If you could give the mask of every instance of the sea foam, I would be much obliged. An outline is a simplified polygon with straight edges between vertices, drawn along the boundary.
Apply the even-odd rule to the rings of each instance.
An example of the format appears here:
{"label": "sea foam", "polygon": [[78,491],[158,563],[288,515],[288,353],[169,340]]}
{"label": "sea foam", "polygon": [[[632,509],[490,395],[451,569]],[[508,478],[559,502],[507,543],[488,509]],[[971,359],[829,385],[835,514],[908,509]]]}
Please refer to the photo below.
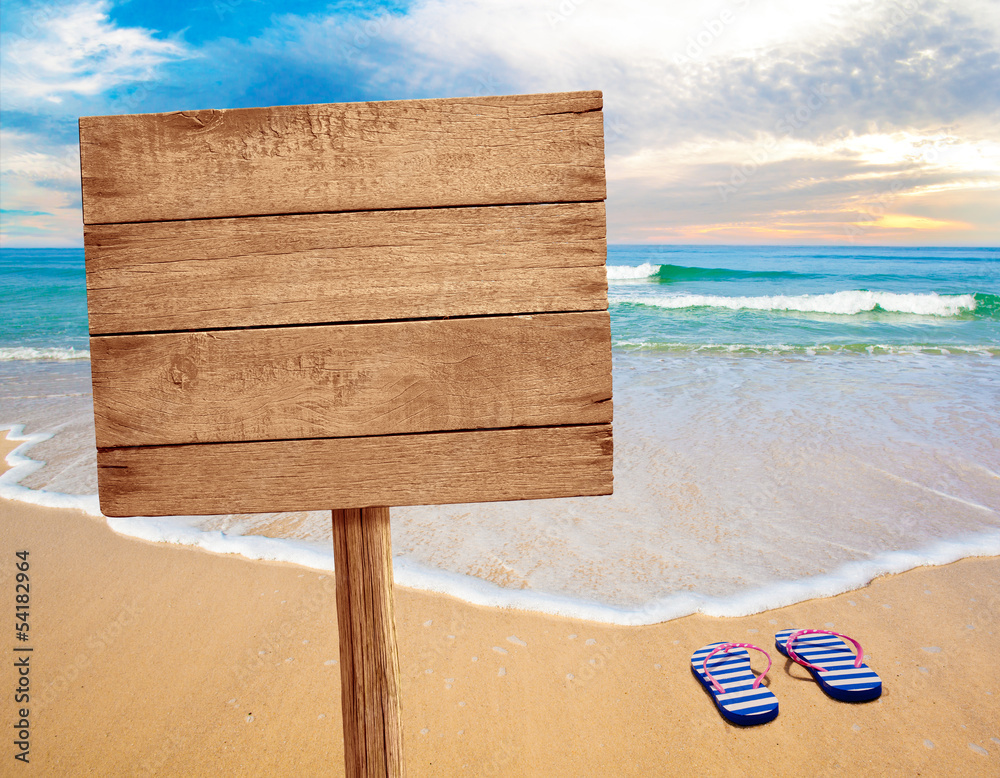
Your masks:
{"label": "sea foam", "polygon": [[614,281],[645,279],[655,276],[658,272],[661,266],[657,264],[644,263],[638,266],[616,265],[610,265],[606,267],[608,281]]}
{"label": "sea foam", "polygon": [[946,343],[938,344],[903,345],[886,343],[814,343],[810,344],[758,343],[692,343],[628,339],[613,340],[613,346],[631,351],[647,350],[668,353],[743,355],[773,355],[796,354],[811,356],[836,354],[922,356],[946,356],[965,355],[985,357],[1000,357],[1000,347]]}
{"label": "sea foam", "polygon": [[0,351],[0,361],[29,360],[54,360],[58,361],[85,360],[90,360],[90,351],[85,349],[79,350],[72,347],[65,348],[55,347],[38,348],[32,347],[2,347]]}
{"label": "sea foam", "polygon": [[976,310],[977,302],[974,294],[945,295],[934,293],[902,293],[856,290],[822,294],[757,296],[730,296],[685,294],[653,296],[639,298],[611,296],[611,303],[629,302],[669,309],[679,309],[705,307],[739,310],[782,311],[850,315],[879,310],[889,312],[931,316],[950,317]]}
{"label": "sea foam", "polygon": [[[401,586],[449,595],[478,606],[512,608],[624,626],[650,625],[696,613],[717,617],[745,616],[815,598],[828,597],[865,586],[877,576],[907,571],[916,567],[948,564],[966,557],[1000,555],[1000,529],[930,543],[914,550],[883,552],[868,560],[847,562],[826,574],[772,583],[724,597],[715,597],[695,592],[684,591],[654,598],[636,607],[617,607],[596,601],[528,589],[511,589],[471,576],[434,568],[397,556],[393,561],[394,581]],[[120,534],[148,541],[193,546],[215,553],[236,554],[249,559],[285,562],[330,573],[335,569],[333,551],[296,539],[232,535],[218,531],[205,531],[184,522],[198,517],[137,517],[133,518],[107,518],[108,525]],[[51,507],[78,509],[93,516],[101,517],[97,495],[73,496],[18,486],[16,480],[41,465],[14,451],[6,458],[12,469],[0,477],[0,497]],[[16,427],[7,438],[34,443],[49,436],[23,436]]]}
{"label": "sea foam", "polygon": [[96,517],[102,516],[97,495],[74,495],[42,489],[34,489],[21,485],[21,481],[44,466],[45,462],[32,459],[25,453],[31,446],[49,440],[54,436],[50,433],[25,434],[23,425],[9,425],[0,428],[0,432],[7,430],[6,440],[22,442],[6,456],[6,461],[10,469],[0,475],[0,498],[11,499],[47,507],[77,509]]}
{"label": "sea foam", "polygon": [[[636,607],[615,607],[596,601],[528,589],[509,589],[473,576],[432,568],[409,559],[396,557],[393,564],[395,582],[402,586],[449,595],[478,606],[512,608],[618,625],[636,626],[653,624],[697,613],[718,617],[745,616],[815,598],[826,597],[863,587],[877,576],[902,572],[916,567],[948,564],[966,557],[1000,555],[1000,529],[934,542],[913,550],[883,552],[868,560],[847,562],[829,573],[792,580],[778,581],[721,598],[685,591],[654,598]],[[236,554],[249,559],[285,562],[327,572],[335,570],[332,548],[324,549],[296,539],[233,535],[218,531],[205,531],[184,522],[198,517],[136,517],[132,518],[107,518],[108,525],[120,534],[148,541],[193,546],[215,553]],[[0,497],[51,507],[78,509],[97,518],[101,516],[97,495],[76,496],[18,486],[17,481],[43,465],[18,451],[51,436],[45,435],[24,435],[22,427],[14,426],[7,438],[25,443],[6,457],[12,469],[0,477]]]}
{"label": "sea foam", "polygon": [[[696,356],[660,358],[618,354],[616,361],[616,479],[614,496],[458,506],[393,508],[394,567],[397,583],[493,607],[511,607],[616,624],[650,624],[698,612],[716,616],[744,615],[861,587],[876,576],[973,556],[1000,554],[1000,507],[995,498],[997,463],[989,429],[983,429],[996,372],[988,360],[943,360],[941,381],[924,365],[893,359],[857,361],[816,357],[816,364],[764,359],[706,361]],[[259,516],[220,521],[207,517],[108,518],[111,528],[124,535],[330,571],[334,564],[330,535],[264,537]],[[23,443],[8,459],[13,469],[0,478],[0,496],[100,515],[95,494],[64,495],[50,487],[41,463],[26,456],[29,446],[49,447],[57,440],[15,428],[8,437]],[[64,435],[57,423],[43,431]],[[19,484],[29,474],[35,490]],[[86,457],[67,451],[67,461]],[[720,471],[740,476],[720,479]]]}

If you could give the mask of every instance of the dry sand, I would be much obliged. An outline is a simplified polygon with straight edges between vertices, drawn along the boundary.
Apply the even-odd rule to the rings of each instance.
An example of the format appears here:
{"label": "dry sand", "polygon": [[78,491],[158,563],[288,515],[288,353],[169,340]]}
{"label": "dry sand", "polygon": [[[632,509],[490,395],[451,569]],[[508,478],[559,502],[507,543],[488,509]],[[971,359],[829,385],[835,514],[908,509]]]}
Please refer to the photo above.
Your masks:
{"label": "dry sand", "polygon": [[[398,587],[396,597],[406,763],[409,776],[488,775],[518,776],[835,775],[851,769],[874,775],[1000,775],[1000,675],[995,632],[1000,614],[1000,559],[986,557],[879,579],[861,590],[742,618],[689,617],[649,627],[617,627],[526,612],[478,607],[444,596]],[[125,538],[78,511],[50,509],[0,500],[0,595],[13,603],[13,552],[29,550],[31,585],[31,773],[38,775],[336,775],[343,774],[334,579],[313,570]],[[745,730],[725,723],[688,668],[692,651],[713,640],[752,641],[773,653],[769,685],[780,700],[781,715],[771,724]],[[880,701],[855,706],[827,699],[802,668],[789,665],[773,648],[773,632],[789,626],[833,628],[859,638],[886,688]],[[2,688],[13,689],[13,636],[8,636]],[[0,709],[8,734],[17,720],[10,693]],[[14,748],[6,737],[1,773],[12,774]]]}

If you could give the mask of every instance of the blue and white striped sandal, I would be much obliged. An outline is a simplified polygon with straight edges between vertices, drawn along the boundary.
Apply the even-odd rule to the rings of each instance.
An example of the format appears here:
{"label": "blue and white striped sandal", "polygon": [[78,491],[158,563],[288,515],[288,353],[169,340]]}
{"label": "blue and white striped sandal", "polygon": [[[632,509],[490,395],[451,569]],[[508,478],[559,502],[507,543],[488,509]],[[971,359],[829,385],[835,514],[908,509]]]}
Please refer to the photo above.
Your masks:
{"label": "blue and white striped sandal", "polygon": [[[786,629],[775,634],[775,645],[779,652],[806,668],[827,695],[839,701],[858,702],[874,700],[882,694],[882,682],[878,675],[863,662],[863,651],[860,644],[852,638],[827,630],[805,629]],[[851,642],[857,649],[857,656],[841,638]]]}
{"label": "blue and white striped sandal", "polygon": [[[691,656],[691,670],[712,697],[720,713],[727,721],[742,726],[749,726],[769,722],[778,715],[778,701],[769,689],[760,685],[771,666],[771,656],[760,647],[745,643],[716,642],[699,649]],[[746,648],[751,648],[764,653],[768,660],[768,665],[764,672],[755,677],[750,666],[750,656]]]}

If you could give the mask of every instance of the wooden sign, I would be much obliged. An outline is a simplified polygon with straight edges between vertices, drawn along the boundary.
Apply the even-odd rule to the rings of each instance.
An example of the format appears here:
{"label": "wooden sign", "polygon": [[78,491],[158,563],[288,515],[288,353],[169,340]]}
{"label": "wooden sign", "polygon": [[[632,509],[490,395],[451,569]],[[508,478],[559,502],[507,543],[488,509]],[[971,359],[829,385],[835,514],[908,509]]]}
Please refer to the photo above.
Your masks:
{"label": "wooden sign", "polygon": [[305,106],[83,118],[80,123],[85,239],[101,509],[110,516],[259,512],[524,499],[611,493],[610,332],[606,297],[603,138],[600,92]]}
{"label": "wooden sign", "polygon": [[[386,630],[391,631],[391,558],[388,554],[388,506],[610,494],[612,487],[610,323],[607,308],[602,97],[598,91],[558,94],[280,107],[80,118],[80,136],[87,277],[100,503],[107,516],[206,514],[334,509],[338,586],[348,591],[353,562],[341,553],[351,532],[379,531],[375,588],[390,597]],[[361,640],[341,611],[341,647]]]}

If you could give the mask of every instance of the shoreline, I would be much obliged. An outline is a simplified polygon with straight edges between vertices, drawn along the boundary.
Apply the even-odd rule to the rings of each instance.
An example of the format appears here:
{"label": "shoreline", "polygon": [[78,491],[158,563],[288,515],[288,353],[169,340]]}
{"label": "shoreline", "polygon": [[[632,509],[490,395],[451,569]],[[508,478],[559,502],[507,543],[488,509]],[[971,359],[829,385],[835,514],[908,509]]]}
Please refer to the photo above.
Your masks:
{"label": "shoreline", "polygon": [[[1000,529],[941,540],[917,549],[886,551],[868,559],[843,562],[832,570],[791,580],[779,580],[729,596],[715,597],[697,592],[676,591],[635,606],[617,606],[579,597],[524,588],[507,588],[477,577],[427,567],[402,555],[393,559],[396,585],[451,597],[476,606],[514,609],[617,626],[649,626],[696,614],[718,617],[748,616],[810,600],[856,591],[880,576],[896,574],[924,566],[938,566],[969,558],[1000,556]],[[331,549],[290,538],[276,538],[257,533],[244,535],[173,525],[166,531],[163,518],[111,519],[101,516],[96,495],[77,496],[22,487],[16,482],[27,476],[20,476],[0,494],[0,498],[61,509],[76,509],[103,522],[122,537],[156,543],[164,543],[226,555],[234,554],[249,560],[291,564],[312,571],[330,574],[333,570],[333,554]],[[17,424],[0,438],[0,478],[15,468],[6,463],[6,456],[24,444],[28,449],[47,438],[43,435],[22,435],[22,439],[10,440],[7,436],[20,428]],[[25,453],[18,455],[28,475],[42,465]]]}
{"label": "shoreline", "polygon": [[[396,586],[406,762],[411,775],[663,774],[679,768],[708,775],[800,773],[804,759],[822,774],[861,764],[884,774],[980,775],[1000,767],[1000,733],[994,723],[1000,677],[993,655],[1000,608],[1000,558],[977,558],[877,579],[863,589],[744,617],[716,618],[697,614],[651,626],[623,627],[530,612],[470,605],[455,598]],[[32,637],[38,669],[32,679],[39,708],[32,713],[32,761],[44,769],[93,769],[108,773],[209,775],[246,769],[301,774],[342,773],[339,672],[332,576],[284,563],[258,561],[119,536],[102,521],[74,511],[0,500],[5,549],[28,548],[32,565]],[[780,700],[781,714],[772,724],[744,730],[725,724],[689,670],[690,654],[703,644],[724,639],[755,642],[773,655],[768,684]],[[859,639],[886,688],[880,701],[856,706],[829,700],[799,667],[791,666],[773,650],[773,631],[792,626],[831,627]]]}

